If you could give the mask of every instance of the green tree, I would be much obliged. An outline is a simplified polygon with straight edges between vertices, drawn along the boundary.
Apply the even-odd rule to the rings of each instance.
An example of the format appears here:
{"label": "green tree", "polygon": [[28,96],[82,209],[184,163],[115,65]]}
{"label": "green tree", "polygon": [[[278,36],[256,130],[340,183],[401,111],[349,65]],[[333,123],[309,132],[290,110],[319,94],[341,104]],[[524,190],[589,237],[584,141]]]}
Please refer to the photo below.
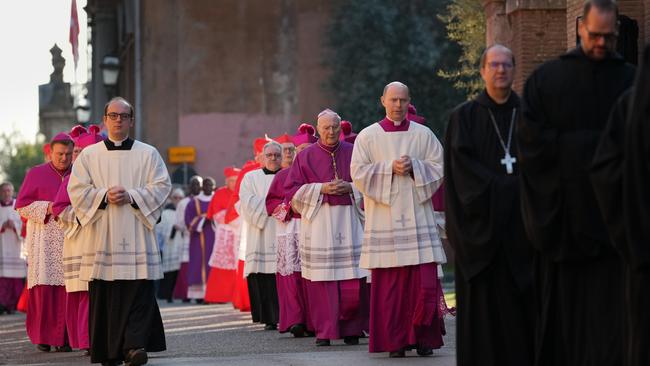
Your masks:
{"label": "green tree", "polygon": [[454,68],[439,70],[438,75],[447,80],[453,81],[454,87],[465,93],[469,99],[483,89],[483,84],[479,72],[479,60],[485,46],[485,38],[486,26],[484,10],[480,0],[451,0],[446,9],[446,13],[437,17],[446,24],[448,39],[458,43],[462,50],[458,63]]}
{"label": "green tree", "polygon": [[22,183],[28,169],[44,161],[41,144],[28,142],[23,139],[18,132],[15,131],[9,134],[5,133],[0,134],[0,170],[4,176],[4,180],[10,181],[14,186],[17,191]]}
{"label": "green tree", "polygon": [[335,110],[345,119],[350,120],[356,131],[381,119],[384,115],[379,99],[386,84],[397,79],[409,86],[412,102],[417,108],[418,114],[425,117],[430,127],[440,136],[446,124],[449,109],[464,99],[462,93],[452,87],[452,82],[437,75],[436,70],[450,67],[457,61],[460,51],[459,47],[447,39],[445,26],[436,15],[446,8],[447,1],[423,0],[405,0],[397,2],[390,0],[344,0],[339,2],[332,15],[332,21],[327,31],[325,66],[331,71],[326,87],[333,95],[336,102]]}

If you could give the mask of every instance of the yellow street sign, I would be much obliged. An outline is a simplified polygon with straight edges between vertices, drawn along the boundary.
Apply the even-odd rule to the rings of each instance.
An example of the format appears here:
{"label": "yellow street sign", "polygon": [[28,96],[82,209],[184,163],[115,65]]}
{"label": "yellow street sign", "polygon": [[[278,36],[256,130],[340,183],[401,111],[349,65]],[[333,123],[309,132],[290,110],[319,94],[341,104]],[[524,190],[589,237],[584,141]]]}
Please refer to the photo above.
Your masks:
{"label": "yellow street sign", "polygon": [[195,147],[191,146],[177,146],[168,148],[168,159],[169,163],[174,164],[190,163],[194,163],[196,159],[196,151]]}

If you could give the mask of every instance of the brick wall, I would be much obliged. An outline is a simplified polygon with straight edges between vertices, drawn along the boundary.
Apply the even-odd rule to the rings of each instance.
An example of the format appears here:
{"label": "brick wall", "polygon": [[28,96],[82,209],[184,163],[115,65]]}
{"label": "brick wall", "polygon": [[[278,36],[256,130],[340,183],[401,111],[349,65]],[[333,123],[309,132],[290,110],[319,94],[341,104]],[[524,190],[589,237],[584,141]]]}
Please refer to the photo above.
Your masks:
{"label": "brick wall", "polygon": [[512,47],[517,63],[513,88],[517,93],[521,93],[526,79],[539,64],[560,54],[566,50],[566,32],[565,11],[561,9],[545,10],[538,10],[524,9],[515,11],[509,14],[509,18],[513,33],[518,36],[513,37]]}
{"label": "brick wall", "polygon": [[[618,0],[619,8],[620,13],[636,20],[639,26],[639,55],[641,55],[641,51],[646,43],[650,42],[650,0]],[[575,48],[575,41],[576,27],[575,19],[582,14],[582,8],[585,0],[566,0],[567,42],[567,49]]]}
{"label": "brick wall", "polygon": [[582,14],[582,11],[584,0],[566,0],[566,31],[567,35],[566,42],[566,49],[573,49],[576,45],[576,18]]}

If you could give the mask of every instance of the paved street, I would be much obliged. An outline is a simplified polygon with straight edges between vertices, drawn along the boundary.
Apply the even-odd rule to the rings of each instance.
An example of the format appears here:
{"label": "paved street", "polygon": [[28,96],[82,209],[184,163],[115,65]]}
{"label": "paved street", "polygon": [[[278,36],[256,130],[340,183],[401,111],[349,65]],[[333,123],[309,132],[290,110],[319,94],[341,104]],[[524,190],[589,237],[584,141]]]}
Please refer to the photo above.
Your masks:
{"label": "paved street", "polygon": [[[280,334],[274,331],[264,331],[261,326],[251,324],[249,313],[241,313],[232,309],[231,305],[193,305],[176,303],[171,305],[161,303],[161,310],[165,326],[168,351],[150,355],[149,365],[192,365],[196,366],[211,365],[276,366],[285,365],[336,366],[353,365],[357,366],[372,365],[420,365],[453,366],[455,350],[455,318],[448,318],[446,322],[448,333],[445,339],[445,347],[434,352],[434,357],[420,358],[413,352],[407,354],[407,359],[389,359],[386,354],[367,354],[367,339],[362,339],[360,346],[345,346],[342,341],[335,341],[331,347],[314,347],[314,338],[295,339],[288,334]],[[27,338],[24,326],[25,315],[21,313],[0,316],[0,365],[64,365],[89,364],[89,359],[79,352],[65,353],[44,353],[37,351]]]}

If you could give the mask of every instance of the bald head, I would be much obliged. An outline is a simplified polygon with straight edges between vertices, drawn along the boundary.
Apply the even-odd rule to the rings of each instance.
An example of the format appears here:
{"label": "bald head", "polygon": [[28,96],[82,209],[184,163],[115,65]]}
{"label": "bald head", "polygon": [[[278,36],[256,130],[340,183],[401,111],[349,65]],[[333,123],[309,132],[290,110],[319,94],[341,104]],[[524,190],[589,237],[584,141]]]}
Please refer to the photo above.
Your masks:
{"label": "bald head", "polygon": [[394,81],[386,85],[381,99],[382,106],[385,107],[386,115],[392,122],[401,122],[406,118],[410,101],[410,95],[408,87],[404,84],[398,81]]}
{"label": "bald head", "polygon": [[512,50],[505,46],[500,44],[493,44],[485,49],[482,54],[480,58],[480,67],[485,68],[489,55],[502,54],[510,58],[513,67],[515,64],[515,59]]}
{"label": "bald head", "polygon": [[388,91],[393,88],[398,88],[401,90],[405,91],[407,95],[409,95],[409,91],[408,87],[404,84],[398,81],[393,81],[385,86],[383,90],[383,94],[381,95],[385,96]]}

